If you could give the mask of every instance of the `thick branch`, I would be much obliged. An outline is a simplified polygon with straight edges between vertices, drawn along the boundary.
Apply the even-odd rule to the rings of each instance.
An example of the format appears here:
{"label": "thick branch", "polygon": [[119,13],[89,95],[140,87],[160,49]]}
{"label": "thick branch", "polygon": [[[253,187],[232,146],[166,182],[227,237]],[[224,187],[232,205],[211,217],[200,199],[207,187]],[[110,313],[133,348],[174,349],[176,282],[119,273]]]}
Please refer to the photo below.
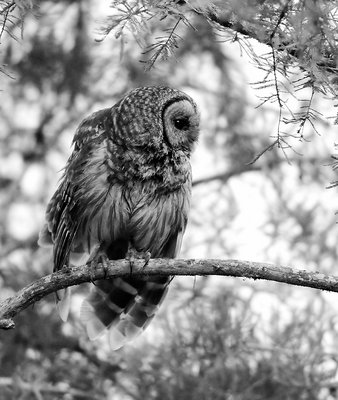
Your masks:
{"label": "thick branch", "polygon": [[[286,11],[286,7],[289,2],[287,2],[285,6],[283,6],[278,22],[270,34],[268,31],[265,35],[260,32],[259,35],[254,29],[249,27],[250,23],[242,24],[239,20],[231,18],[225,13],[221,13],[220,15],[211,8],[207,11],[206,16],[203,12],[199,12],[195,9],[196,13],[205,16],[211,21],[224,28],[227,28],[244,36],[255,39],[259,42],[268,46],[278,51],[282,51],[286,52],[295,59],[301,61],[304,51],[295,44],[294,40],[290,39],[281,31],[279,32],[281,39],[278,46],[272,41],[275,35],[282,18],[284,18]],[[332,74],[337,74],[337,64],[332,54],[322,49],[323,57],[323,61],[317,62],[317,66]]]}
{"label": "thick branch", "polygon": [[[134,260],[132,270],[133,276],[144,275],[219,275],[269,280],[330,291],[338,292],[338,277],[324,275],[323,273],[299,270],[288,267],[262,263],[234,260],[197,260],[151,259],[145,268],[143,260]],[[72,268],[65,268],[60,271],[44,277],[32,283],[21,290],[14,296],[4,300],[0,305],[0,328],[9,329],[14,327],[13,317],[21,311],[47,295],[63,288],[100,279],[122,276],[128,276],[131,272],[129,260],[110,261],[106,269],[100,264],[94,269],[86,265]]]}

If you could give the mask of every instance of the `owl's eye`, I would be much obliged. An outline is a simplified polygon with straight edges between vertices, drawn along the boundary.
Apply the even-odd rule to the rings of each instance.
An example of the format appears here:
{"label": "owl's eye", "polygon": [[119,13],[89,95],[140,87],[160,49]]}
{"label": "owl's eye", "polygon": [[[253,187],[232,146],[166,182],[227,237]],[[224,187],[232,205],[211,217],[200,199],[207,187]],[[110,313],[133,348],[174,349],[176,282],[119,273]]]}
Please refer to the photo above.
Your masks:
{"label": "owl's eye", "polygon": [[189,129],[190,125],[190,122],[189,117],[181,117],[173,120],[173,123],[176,129],[185,131]]}
{"label": "owl's eye", "polygon": [[192,151],[193,143],[197,140],[198,134],[199,116],[196,107],[192,101],[185,99],[179,99],[169,103],[164,107],[162,116],[163,122],[163,133],[164,139],[169,146],[173,149],[188,152]]}

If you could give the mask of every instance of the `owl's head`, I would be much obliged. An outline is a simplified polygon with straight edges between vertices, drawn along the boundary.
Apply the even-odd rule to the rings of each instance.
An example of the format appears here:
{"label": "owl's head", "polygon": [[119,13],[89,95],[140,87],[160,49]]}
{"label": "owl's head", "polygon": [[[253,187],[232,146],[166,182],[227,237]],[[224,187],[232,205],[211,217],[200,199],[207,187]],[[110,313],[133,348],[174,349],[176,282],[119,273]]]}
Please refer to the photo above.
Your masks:
{"label": "owl's head", "polygon": [[174,151],[181,150],[189,154],[193,148],[194,143],[197,141],[199,132],[199,114],[196,105],[190,96],[181,91],[166,87],[142,87],[129,92],[113,109],[113,121],[117,134],[117,139],[128,148],[148,148],[153,150],[166,148]]}

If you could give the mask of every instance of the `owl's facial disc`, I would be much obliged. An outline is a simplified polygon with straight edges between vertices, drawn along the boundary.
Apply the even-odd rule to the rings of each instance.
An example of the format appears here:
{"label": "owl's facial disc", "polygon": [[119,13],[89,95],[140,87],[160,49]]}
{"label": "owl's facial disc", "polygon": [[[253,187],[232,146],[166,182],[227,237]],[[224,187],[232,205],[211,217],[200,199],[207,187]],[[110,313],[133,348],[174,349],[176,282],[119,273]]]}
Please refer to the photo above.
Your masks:
{"label": "owl's facial disc", "polygon": [[195,142],[197,141],[199,130],[199,116],[195,106],[188,100],[177,100],[166,107],[163,114],[164,132],[166,138],[173,149],[179,149],[191,151]]}

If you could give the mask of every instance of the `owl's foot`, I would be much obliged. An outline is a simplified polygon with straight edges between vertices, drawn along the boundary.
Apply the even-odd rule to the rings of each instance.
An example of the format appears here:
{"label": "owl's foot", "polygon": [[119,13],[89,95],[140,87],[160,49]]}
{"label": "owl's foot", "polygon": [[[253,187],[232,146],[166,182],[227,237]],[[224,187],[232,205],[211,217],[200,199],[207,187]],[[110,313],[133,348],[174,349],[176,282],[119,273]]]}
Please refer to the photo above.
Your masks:
{"label": "owl's foot", "polygon": [[104,271],[104,275],[103,279],[106,279],[108,270],[108,262],[109,260],[105,252],[102,251],[101,248],[100,244],[97,244],[93,249],[91,253],[87,262],[87,263],[90,267],[91,282],[95,285],[95,276],[94,272],[97,267],[98,264],[101,263]]}
{"label": "owl's foot", "polygon": [[145,263],[142,268],[145,268],[148,264],[150,260],[151,256],[151,254],[148,250],[148,252],[145,252],[145,258],[144,256]]}
{"label": "owl's foot", "polygon": [[137,260],[141,259],[145,261],[144,265],[143,265],[142,269],[146,267],[151,257],[151,253],[148,251],[138,251],[135,249],[131,247],[130,247],[126,255],[126,259],[129,260],[130,266],[130,275],[132,275],[134,263],[136,259]]}
{"label": "owl's foot", "polygon": [[98,258],[99,262],[101,262],[104,272],[104,278],[102,278],[106,280],[109,267],[109,259],[105,253],[101,253]]}

